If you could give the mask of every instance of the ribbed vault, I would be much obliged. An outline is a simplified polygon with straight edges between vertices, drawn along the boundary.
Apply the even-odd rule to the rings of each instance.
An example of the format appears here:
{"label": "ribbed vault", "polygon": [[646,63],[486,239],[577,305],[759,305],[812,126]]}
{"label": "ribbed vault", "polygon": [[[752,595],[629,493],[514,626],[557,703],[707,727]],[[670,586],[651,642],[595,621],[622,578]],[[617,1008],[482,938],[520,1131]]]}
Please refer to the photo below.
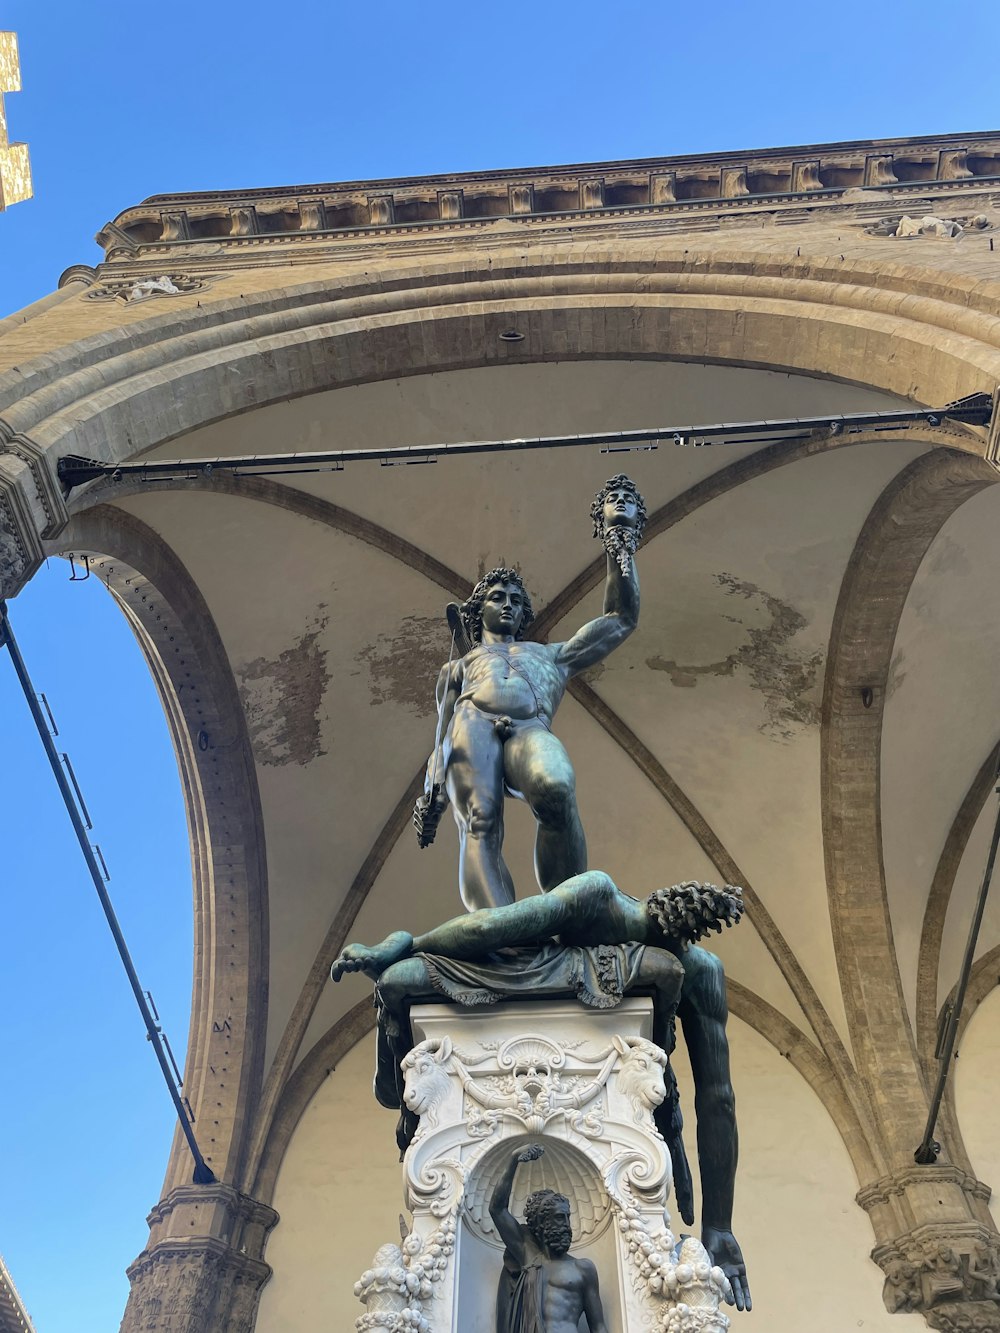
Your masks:
{"label": "ribbed vault", "polygon": [[[956,523],[966,505],[993,503],[985,431],[947,426],[815,437],[797,443],[611,456],[596,452],[445,461],[431,468],[379,468],[379,449],[400,444],[848,411],[915,401],[933,406],[1000,381],[1000,320],[980,281],[902,263],[776,258],[742,238],[728,248],[663,240],[598,247],[509,247],[459,263],[432,257],[375,272],[300,273],[292,285],[224,276],[201,306],[186,298],[151,320],[126,309],[122,330],[103,329],[0,377],[2,432],[51,471],[57,456],[206,458],[308,447],[370,447],[373,460],[340,472],[276,479],[197,474],[182,482],[95,483],[68,497],[68,525],[53,511],[39,553],[90,552],[143,642],[172,722],[191,823],[199,936],[188,1075],[227,1182],[267,1204],[298,1124],[336,1065],[371,1029],[364,982],[326,983],[329,965],[347,939],[429,926],[458,911],[452,831],[420,854],[408,826],[433,734],[433,673],[449,651],[441,609],[501,558],[518,562],[537,602],[536,634],[558,639],[599,611],[602,568],[586,528],[590,496],[607,475],[625,467],[644,489],[651,516],[640,561],[644,600],[639,632],[603,666],[573,684],[556,724],[576,764],[592,859],[633,893],[693,875],[744,884],[749,921],[718,945],[732,979],[732,1009],[806,1080],[835,1122],[862,1186],[891,1176],[919,1138],[933,1025],[952,978],[942,976],[990,776],[998,728],[955,752],[937,793],[945,828],[925,873],[884,855],[883,823],[900,830],[902,742],[890,726],[894,671],[899,638],[929,632],[919,609],[938,595],[926,571],[945,541],[974,550]],[[512,810],[507,838],[521,894],[532,891],[529,825]],[[972,992],[987,994],[1000,931],[985,936]],[[946,1122],[950,1160],[969,1170],[953,1107]],[[878,1234],[902,1228],[893,1203],[870,1206]],[[917,920],[913,967],[896,953]],[[174,1152],[167,1187],[183,1180],[183,1154]]]}

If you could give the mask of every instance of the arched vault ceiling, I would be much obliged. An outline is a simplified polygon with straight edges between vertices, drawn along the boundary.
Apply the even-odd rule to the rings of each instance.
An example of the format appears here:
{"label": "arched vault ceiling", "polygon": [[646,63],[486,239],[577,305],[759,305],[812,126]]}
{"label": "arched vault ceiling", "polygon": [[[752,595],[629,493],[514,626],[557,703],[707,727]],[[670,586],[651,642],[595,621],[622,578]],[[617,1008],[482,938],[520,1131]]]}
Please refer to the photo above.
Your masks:
{"label": "arched vault ceiling", "polygon": [[[638,896],[662,883],[688,878],[720,880],[719,870],[653,785],[638,775],[630,758],[574,699],[568,697],[559,713],[558,730],[577,766],[579,807],[587,835],[590,864],[607,870],[624,889]],[[444,821],[433,849],[417,854],[411,828],[407,824],[349,935],[363,941],[385,933],[387,921],[397,919],[410,931],[424,930],[461,911],[456,889],[457,837],[451,818]],[[713,942],[733,973],[808,1032],[810,1027],[782,976],[749,921]],[[508,861],[523,894],[534,890],[532,863],[534,826],[526,807],[516,803],[507,808],[505,845]],[[327,987],[312,1019],[301,1053],[305,1053],[352,1003],[367,992],[363,979],[342,995],[341,988]]]}
{"label": "arched vault ceiling", "polygon": [[[824,664],[841,577],[869,508],[896,471],[915,456],[916,446],[888,442],[872,453],[851,449],[794,462],[716,498],[654,540],[643,554],[643,627],[595,675],[594,688],[654,752],[698,808],[767,907],[845,1039],[847,1031],[829,926],[821,824],[819,730]],[[573,615],[552,633],[558,639],[571,630]]]}
{"label": "arched vault ceiling", "polygon": [[[324,449],[389,447],[673,425],[802,416],[850,410],[890,410],[903,404],[889,394],[776,372],[681,363],[621,361],[551,363],[440,373],[328,391],[269,406],[207,427],[152,451],[148,457],[212,457]],[[448,459],[432,465],[381,467],[376,462],[352,464],[339,473],[287,475],[281,481],[381,524],[462,573],[473,574],[505,556],[530,573],[533,596],[546,602],[578,572],[586,547],[556,539],[555,533],[587,532],[588,490],[566,483],[583,466],[580,453],[541,451],[500,460],[495,456]],[[641,483],[650,513],[697,482],[763,446],[683,448],[662,444],[655,454],[602,455],[588,450],[587,476],[598,484],[612,472],[626,466]],[[511,523],[515,509],[523,521]]]}
{"label": "arched vault ceiling", "polygon": [[[884,864],[896,948],[905,998],[912,1018],[917,1006],[917,957],[928,894],[951,827],[978,772],[1000,736],[1000,696],[997,691],[997,666],[1000,661],[1000,587],[996,575],[1000,491],[993,485],[966,502],[944,523],[917,570],[898,627],[887,685],[881,755],[881,792]],[[946,924],[941,954],[940,999],[954,986],[995,813],[995,800],[990,798],[962,857],[953,898],[930,908],[936,913],[946,906]],[[982,953],[1000,940],[1000,915],[992,911],[979,941]],[[935,974],[928,999],[936,1012],[938,998]],[[993,788],[985,783],[981,798]]]}
{"label": "arched vault ceiling", "polygon": [[329,921],[397,799],[426,754],[434,726],[419,688],[399,679],[410,669],[416,682],[430,680],[449,648],[441,609],[442,590],[398,560],[340,532],[276,508],[223,495],[166,493],[122,502],[171,541],[206,598],[227,649],[242,696],[257,765],[267,850],[269,893],[272,904],[268,1058],[290,1012]]}
{"label": "arched vault ceiling", "polygon": [[[359,463],[340,473],[246,487],[150,487],[104,496],[143,520],[175,551],[207,600],[243,695],[257,763],[267,851],[271,930],[268,1060],[306,1050],[363,992],[362,983],[324,991],[316,963],[325,942],[441,920],[456,909],[454,832],[443,829],[438,847],[420,854],[410,832],[403,798],[431,748],[433,679],[449,648],[441,610],[485,566],[504,558],[518,562],[541,611],[555,597],[566,612],[553,638],[601,611],[600,589],[558,598],[595,557],[586,514],[592,494],[609,474],[624,467],[636,477],[653,511],[752,452],[747,447],[683,450],[662,446],[655,454],[541,453],[392,468]],[[707,502],[662,528],[642,552],[643,612],[638,633],[588,684],[614,712],[598,726],[581,703],[567,698],[556,724],[576,763],[592,856],[635,892],[685,876],[723,876],[719,861],[629,755],[628,730],[668,772],[749,879],[839,1031],[845,1031],[826,912],[820,829],[817,711],[833,606],[853,541],[879,491],[923,446],[882,440],[792,462],[778,457],[741,485],[739,472]],[[885,395],[827,381],[690,364],[605,362],[561,363],[440,374],[314,395],[236,417],[171,443],[163,452],[178,456],[414,442],[619,428],[668,421],[792,416],[894,405]],[[776,961],[782,951],[747,925],[720,946],[735,978],[805,1031],[810,1026]],[[522,810],[513,810],[509,842],[521,892],[531,891],[530,828]]]}

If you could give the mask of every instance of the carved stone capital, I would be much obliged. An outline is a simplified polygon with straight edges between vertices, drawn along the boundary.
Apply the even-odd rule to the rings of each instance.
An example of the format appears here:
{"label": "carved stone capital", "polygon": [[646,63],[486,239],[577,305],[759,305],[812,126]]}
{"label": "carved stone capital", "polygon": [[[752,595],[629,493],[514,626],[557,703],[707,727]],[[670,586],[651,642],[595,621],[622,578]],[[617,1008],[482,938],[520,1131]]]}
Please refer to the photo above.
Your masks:
{"label": "carved stone capital", "polygon": [[[888,1311],[919,1311],[925,1313],[932,1327],[963,1329],[1000,1328],[1000,1235],[986,1227],[972,1223],[962,1226],[928,1223],[898,1237],[895,1243],[877,1246],[871,1255],[885,1273],[883,1296]],[[983,1323],[980,1307],[990,1307],[992,1322]],[[935,1323],[939,1315],[945,1322]]]}
{"label": "carved stone capital", "polygon": [[[61,486],[53,466],[45,450],[23,434],[14,434],[6,437],[0,422],[0,446],[3,452],[19,459],[30,468],[35,493],[31,500],[36,519],[40,517],[44,519],[44,524],[40,530],[40,536],[45,539],[58,535],[68,521],[68,513]],[[41,508],[41,515],[36,511],[39,504]]]}
{"label": "carved stone capital", "polygon": [[131,1291],[120,1333],[201,1333],[224,1328],[229,1333],[252,1333],[260,1291],[272,1272],[262,1257],[267,1235],[278,1219],[277,1212],[223,1184],[208,1186],[183,1186],[172,1192],[149,1213],[150,1243],[128,1269]]}
{"label": "carved stone capital", "polygon": [[1000,1309],[995,1302],[966,1302],[939,1306],[928,1315],[927,1320],[930,1327],[946,1333],[996,1333],[1000,1328]]}
{"label": "carved stone capital", "polygon": [[44,557],[40,534],[48,527],[46,509],[33,467],[9,447],[13,436],[0,424],[0,598],[6,599],[14,596],[29,579]]}
{"label": "carved stone capital", "polygon": [[[941,1163],[933,1166],[911,1166],[869,1184],[857,1193],[857,1201],[869,1214],[878,1242],[871,1255],[886,1275],[882,1295],[889,1312],[924,1312],[932,1327],[946,1329],[1000,1329],[996,1312],[1000,1305],[1000,1239],[987,1209],[990,1187],[953,1164]],[[981,1322],[988,1315],[993,1322]]]}

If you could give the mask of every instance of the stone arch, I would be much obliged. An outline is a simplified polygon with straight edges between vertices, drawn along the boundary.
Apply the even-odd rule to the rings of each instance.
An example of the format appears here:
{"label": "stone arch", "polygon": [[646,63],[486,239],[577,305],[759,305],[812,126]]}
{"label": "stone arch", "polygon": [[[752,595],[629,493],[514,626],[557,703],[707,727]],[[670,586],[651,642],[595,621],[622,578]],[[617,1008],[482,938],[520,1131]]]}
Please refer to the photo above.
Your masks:
{"label": "stone arch", "polygon": [[[819,266],[799,273],[752,254],[642,256],[625,247],[616,251],[496,259],[496,263],[424,265],[224,298],[95,336],[0,375],[0,414],[11,437],[22,436],[47,459],[69,452],[114,462],[136,457],[201,425],[287,397],[429,371],[547,360],[606,358],[686,360],[811,374],[875,387],[937,405],[974,390],[992,389],[1000,374],[1000,321],[918,271],[878,272],[856,265],[849,275]],[[498,333],[514,321],[526,335],[523,344],[502,343]]]}
{"label": "stone arch", "polygon": [[[270,1140],[272,1116],[280,1114],[284,1088],[318,996],[325,984],[330,961],[335,957],[391,846],[406,827],[420,781],[419,773],[408,785],[363,864],[314,961],[265,1082],[246,1162],[247,1187]],[[276,505],[332,526],[398,558],[454,596],[463,595],[467,580],[406,541],[337,505],[266,479],[230,477],[219,471],[209,479],[198,477],[168,485],[172,488],[214,491]],[[830,1068],[821,1074],[800,1069],[812,1084],[832,1076],[845,1112],[836,1122],[848,1143],[864,1141],[855,1128],[863,1125],[874,1143],[874,1130],[854,1066],[810,982],[756,893],[747,885],[748,908],[766,944],[816,1032]],[[655,537],[709,501],[748,480],[812,454],[862,443],[872,444],[882,437],[866,433],[775,445],[733,463],[682,493],[651,515],[647,535]],[[680,817],[722,873],[733,882],[746,883],[746,877],[674,780],[584,682],[574,682],[570,691],[627,754]],[[557,622],[601,577],[601,560],[593,562],[543,609],[538,623],[543,631]],[[103,481],[82,494],[78,504],[142,492],[142,482],[130,481],[119,485]],[[952,445],[965,437],[944,429],[922,426],[905,434],[922,442]],[[775,1045],[790,1046],[787,1032],[779,1041],[766,1033]],[[870,1158],[857,1156],[860,1171]],[[878,1174],[888,1168],[881,1159]]]}
{"label": "stone arch", "polygon": [[[826,270],[789,275],[751,256],[639,262],[624,249],[609,257],[581,252],[555,260],[431,268],[387,272],[378,280],[354,278],[211,302],[203,312],[184,309],[81,344],[75,368],[58,355],[0,378],[0,412],[9,435],[32,446],[36,477],[66,451],[113,459],[134,458],[203,424],[287,397],[405,374],[528,361],[595,358],[674,359],[805,372],[881,387],[936,406],[963,393],[992,387],[1000,375],[997,324],[966,290],[955,294],[916,273]],[[864,601],[857,589],[871,571],[849,573],[830,660],[840,689],[849,689],[857,660],[843,622]],[[844,737],[835,774],[829,736],[824,732],[824,776],[852,800],[864,795],[838,782],[856,738]],[[234,1176],[245,1180],[245,1125],[232,1124],[230,1154]],[[932,441],[982,453],[983,433],[955,430]],[[80,513],[67,537],[75,549],[108,550],[111,543],[77,536]],[[526,339],[512,351],[497,335],[514,320]],[[833,896],[850,879],[832,859],[845,849],[838,842],[830,862]],[[195,999],[204,1035],[214,997],[207,990]],[[266,929],[254,945],[259,976],[266,972]],[[963,485],[950,486],[945,473],[959,465],[938,461],[950,502]],[[977,486],[985,483],[986,465],[965,460]],[[94,498],[83,490],[73,503],[81,512]],[[244,1051],[243,1070],[264,1056]],[[252,999],[247,999],[247,1033],[250,1041]],[[845,979],[848,999],[862,992]],[[239,1103],[252,1116],[252,1098]],[[873,1078],[868,1093],[878,1103]]]}
{"label": "stone arch", "polygon": [[963,799],[949,830],[936,867],[929,894],[921,932],[916,1015],[918,1049],[926,1069],[930,1071],[935,1062],[933,1056],[939,1012],[937,1003],[941,950],[945,924],[959,866],[973,829],[995,785],[1000,753],[1000,741],[994,745],[978,770]]}
{"label": "stone arch", "polygon": [[[136,636],[160,696],[177,759],[191,843],[194,902],[194,947],[196,960],[184,1087],[195,1113],[198,1144],[219,1179],[235,1180],[243,1167],[263,1069],[268,941],[267,879],[262,815],[249,739],[236,686],[209,609],[181,562],[155,532],[133,517],[103,504],[73,518],[52,551],[89,553],[94,573],[104,581]],[[190,1181],[190,1159],[179,1129],[174,1137],[163,1193]]]}
{"label": "stone arch", "polygon": [[925,1096],[922,1072],[903,997],[893,945],[882,861],[880,805],[880,756],[885,685],[900,615],[919,564],[943,523],[960,505],[998,477],[983,461],[951,451],[941,451],[916,459],[888,486],[874,506],[857,541],[842,584],[832,629],[823,704],[822,747],[823,834],[830,912],[843,993],[855,1044],[855,1060],[871,1105],[883,1109],[876,1121],[883,1127],[887,1160],[906,1163],[919,1139]]}

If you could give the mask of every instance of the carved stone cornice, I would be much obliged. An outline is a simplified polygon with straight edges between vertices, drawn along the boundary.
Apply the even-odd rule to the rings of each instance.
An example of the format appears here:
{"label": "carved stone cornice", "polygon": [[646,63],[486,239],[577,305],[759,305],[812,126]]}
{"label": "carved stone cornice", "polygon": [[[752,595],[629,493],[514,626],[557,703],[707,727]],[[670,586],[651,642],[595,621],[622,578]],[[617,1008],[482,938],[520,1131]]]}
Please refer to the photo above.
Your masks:
{"label": "carved stone cornice", "polygon": [[974,1198],[988,1202],[991,1195],[991,1187],[955,1166],[948,1164],[941,1164],[932,1166],[914,1166],[891,1176],[885,1176],[857,1191],[856,1202],[869,1213],[876,1205],[890,1203],[893,1197],[901,1197],[913,1186],[957,1185],[963,1192]]}
{"label": "carved stone cornice", "polygon": [[500,220],[519,225],[662,214],[723,213],[752,206],[769,208],[836,203],[849,191],[855,205],[871,190],[873,208],[884,210],[886,192],[905,199],[914,194],[996,189],[1000,183],[1000,131],[964,135],[854,142],[627,161],[209,193],[154,196],[120,214],[97,235],[108,259],[125,260],[170,250],[177,254],[210,244],[216,254],[236,246],[390,236],[492,227]]}
{"label": "carved stone cornice", "polygon": [[26,1310],[2,1256],[0,1256],[0,1333],[35,1333],[34,1326]]}
{"label": "carved stone cornice", "polygon": [[19,459],[29,467],[38,502],[44,516],[44,523],[39,534],[41,538],[48,538],[58,535],[69,519],[62,488],[54,471],[50,465],[46,451],[24,435],[10,433],[0,420],[0,454],[8,454]]}
{"label": "carved stone cornice", "polygon": [[186,1185],[175,1188],[154,1206],[146,1219],[151,1230],[151,1247],[163,1240],[179,1236],[189,1237],[191,1217],[197,1215],[203,1232],[208,1224],[208,1234],[226,1235],[231,1243],[241,1246],[250,1254],[262,1255],[267,1232],[277,1223],[278,1215],[274,1209],[253,1199],[221,1181],[211,1185]]}

